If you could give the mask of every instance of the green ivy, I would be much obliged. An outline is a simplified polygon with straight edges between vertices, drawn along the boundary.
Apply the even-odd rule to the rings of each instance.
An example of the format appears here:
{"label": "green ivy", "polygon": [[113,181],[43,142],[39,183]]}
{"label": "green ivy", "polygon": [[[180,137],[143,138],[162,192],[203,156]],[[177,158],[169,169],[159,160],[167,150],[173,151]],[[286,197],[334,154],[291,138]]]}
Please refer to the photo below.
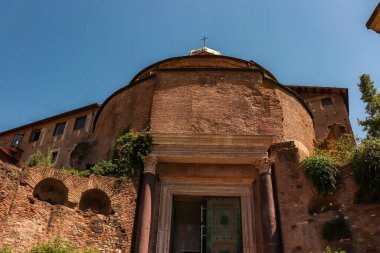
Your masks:
{"label": "green ivy", "polygon": [[333,158],[328,155],[324,153],[319,153],[304,159],[301,163],[304,168],[306,176],[312,183],[320,195],[326,197],[331,194],[334,190],[336,186],[336,177],[338,170],[336,169],[337,163]]}
{"label": "green ivy", "polygon": [[148,155],[150,147],[152,144],[152,139],[150,134],[147,130],[141,133],[132,130],[130,131],[126,131],[119,137],[115,140],[114,149],[114,154],[112,160],[114,164],[118,165],[118,169],[114,171],[118,177],[122,176],[126,176],[131,177],[137,172],[142,170],[143,166],[141,157]]}
{"label": "green ivy", "polygon": [[380,138],[374,138],[365,140],[359,145],[353,155],[351,164],[353,168],[355,177],[357,182],[360,186],[363,191],[373,194],[380,194]]}
{"label": "green ivy", "polygon": [[148,155],[150,147],[152,144],[152,138],[149,131],[138,132],[134,130],[126,130],[115,140],[114,147],[114,152],[112,160],[106,160],[100,162],[88,170],[80,171],[73,169],[67,169],[63,168],[61,171],[69,174],[87,177],[93,174],[101,176],[111,176],[119,178],[132,177],[143,168],[143,165],[141,157]]}
{"label": "green ivy", "polygon": [[333,220],[325,222],[323,226],[321,231],[322,237],[326,240],[331,241],[349,238],[352,236],[347,223],[342,214],[339,217]]}

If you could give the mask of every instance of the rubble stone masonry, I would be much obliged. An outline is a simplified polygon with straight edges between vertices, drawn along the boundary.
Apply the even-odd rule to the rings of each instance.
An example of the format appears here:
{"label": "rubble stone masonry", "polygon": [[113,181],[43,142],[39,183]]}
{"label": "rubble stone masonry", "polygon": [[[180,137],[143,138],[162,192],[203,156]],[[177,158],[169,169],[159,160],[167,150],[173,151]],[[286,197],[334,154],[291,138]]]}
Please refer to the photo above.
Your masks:
{"label": "rubble stone masonry", "polygon": [[[137,184],[132,181],[121,182],[114,178],[92,176],[88,178],[84,178],[61,173],[54,169],[42,168],[29,168],[24,170],[0,161],[0,248],[8,244],[16,252],[24,252],[37,243],[52,239],[59,235],[64,239],[72,242],[76,247],[96,249],[102,252],[130,252],[136,204],[137,190]],[[36,198],[34,190],[41,181],[51,179],[61,181],[68,189],[67,201],[62,205],[58,204],[54,205]],[[110,215],[105,215],[87,210],[79,210],[79,204],[84,193],[93,190],[107,194],[111,203]]]}
{"label": "rubble stone masonry", "polygon": [[[322,253],[328,244],[332,249],[342,249],[349,253],[380,252],[380,204],[357,204],[355,198],[358,188],[353,177],[352,169],[343,167],[340,171],[337,188],[334,194],[326,204],[318,204],[319,200],[315,191],[305,176],[299,162],[306,156],[295,144],[295,142],[284,142],[286,143],[276,144],[271,148],[271,157],[275,159],[275,164],[274,171],[277,193],[279,217],[280,217],[283,252],[288,253],[300,253],[307,252]],[[348,224],[353,238],[343,239],[338,241],[330,242],[323,240],[321,236],[321,228],[326,221],[330,221],[338,217],[339,215],[343,215]],[[321,212],[310,212],[313,206],[317,206]]]}

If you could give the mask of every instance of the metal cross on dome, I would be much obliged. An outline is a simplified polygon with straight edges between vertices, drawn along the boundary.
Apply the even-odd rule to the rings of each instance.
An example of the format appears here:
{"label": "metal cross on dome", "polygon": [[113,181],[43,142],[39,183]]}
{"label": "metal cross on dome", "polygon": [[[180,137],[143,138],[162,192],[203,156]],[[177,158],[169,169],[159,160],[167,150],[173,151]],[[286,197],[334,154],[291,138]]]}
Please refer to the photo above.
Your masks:
{"label": "metal cross on dome", "polygon": [[200,39],[203,41],[204,47],[206,47],[206,40],[209,38],[205,36],[202,37],[204,38]]}

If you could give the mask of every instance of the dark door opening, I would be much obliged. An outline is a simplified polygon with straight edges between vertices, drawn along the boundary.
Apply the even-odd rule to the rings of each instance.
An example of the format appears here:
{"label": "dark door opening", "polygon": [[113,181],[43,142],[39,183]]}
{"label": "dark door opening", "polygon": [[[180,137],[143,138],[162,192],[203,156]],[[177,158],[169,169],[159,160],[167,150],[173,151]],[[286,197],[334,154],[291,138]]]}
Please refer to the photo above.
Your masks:
{"label": "dark door opening", "polygon": [[171,253],[242,253],[240,198],[219,198],[207,197],[185,196],[174,196],[173,205],[171,244]]}

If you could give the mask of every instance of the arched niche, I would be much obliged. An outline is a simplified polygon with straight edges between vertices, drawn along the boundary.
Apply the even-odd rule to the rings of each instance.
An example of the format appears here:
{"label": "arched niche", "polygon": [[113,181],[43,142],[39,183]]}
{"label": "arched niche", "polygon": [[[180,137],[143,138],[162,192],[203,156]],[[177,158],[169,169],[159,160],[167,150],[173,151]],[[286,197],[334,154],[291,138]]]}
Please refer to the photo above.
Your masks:
{"label": "arched niche", "polygon": [[60,204],[62,205],[66,203],[68,198],[68,189],[64,184],[62,181],[52,178],[46,178],[38,183],[34,189],[33,194],[33,196],[37,198],[42,201],[45,201],[53,205]]}
{"label": "arched niche", "polygon": [[97,189],[92,189],[85,191],[82,195],[79,204],[79,209],[83,211],[92,211],[92,212],[101,214],[105,215],[109,215],[111,212],[111,202],[109,197],[104,191]]}

